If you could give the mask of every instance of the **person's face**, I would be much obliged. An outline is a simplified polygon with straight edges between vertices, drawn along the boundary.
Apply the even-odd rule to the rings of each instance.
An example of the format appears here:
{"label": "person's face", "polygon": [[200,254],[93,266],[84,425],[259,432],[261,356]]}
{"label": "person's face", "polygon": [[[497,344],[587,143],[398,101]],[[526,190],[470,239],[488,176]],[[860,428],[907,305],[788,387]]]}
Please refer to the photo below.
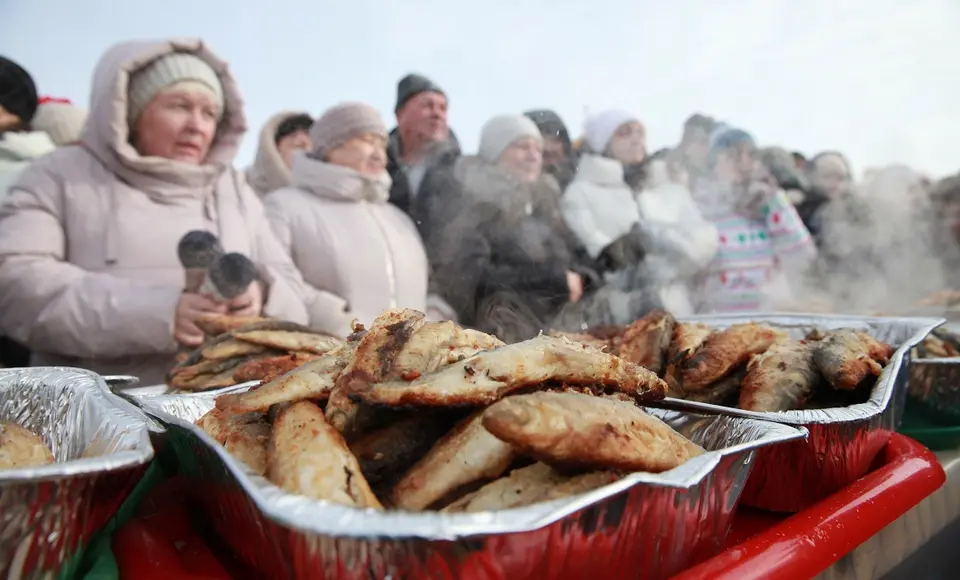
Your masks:
{"label": "person's face", "polygon": [[543,145],[542,161],[544,166],[559,166],[565,163],[567,155],[564,141],[556,137],[545,137]]}
{"label": "person's face", "polygon": [[449,132],[447,122],[447,100],[444,95],[434,92],[425,92],[417,95],[406,102],[397,114],[398,124],[403,132],[407,133],[412,132],[425,141],[441,142],[447,139]]}
{"label": "person's face", "polygon": [[512,142],[501,154],[496,165],[522,183],[531,183],[539,179],[543,166],[543,158],[540,141],[531,137],[523,137]]}
{"label": "person's face", "polygon": [[312,146],[308,131],[304,130],[299,130],[284,136],[277,143],[277,149],[282,159],[284,164],[288,169],[292,167],[292,161],[293,157],[296,152],[309,150]]}
{"label": "person's face", "polygon": [[136,124],[135,145],[140,155],[166,158],[196,165],[202,164],[206,158],[215,135],[219,116],[219,106],[212,93],[187,83],[171,87],[157,95],[144,109]]}
{"label": "person's face", "polygon": [[386,169],[387,157],[386,152],[387,140],[385,136],[377,134],[366,134],[354,138],[332,150],[326,155],[326,161],[332,164],[351,168],[360,173],[374,177],[378,177],[384,173]]}
{"label": "person's face", "polygon": [[645,129],[639,121],[631,121],[620,125],[610,140],[608,148],[611,156],[625,164],[633,164],[642,162],[646,155]]}
{"label": "person's face", "polygon": [[813,185],[823,192],[830,198],[834,198],[838,197],[848,190],[851,181],[846,165],[843,160],[833,155],[825,155],[818,159],[815,165],[812,177]]}
{"label": "person's face", "polygon": [[2,106],[0,106],[0,133],[18,128],[21,121],[18,115],[9,112]]}
{"label": "person's face", "polygon": [[688,129],[684,142],[683,147],[684,154],[691,163],[698,167],[704,167],[709,153],[709,136],[706,130],[701,127],[693,127]]}
{"label": "person's face", "polygon": [[748,182],[756,169],[756,165],[753,146],[748,143],[743,143],[721,151],[717,157],[715,168],[715,176],[722,181],[737,184],[744,184]]}

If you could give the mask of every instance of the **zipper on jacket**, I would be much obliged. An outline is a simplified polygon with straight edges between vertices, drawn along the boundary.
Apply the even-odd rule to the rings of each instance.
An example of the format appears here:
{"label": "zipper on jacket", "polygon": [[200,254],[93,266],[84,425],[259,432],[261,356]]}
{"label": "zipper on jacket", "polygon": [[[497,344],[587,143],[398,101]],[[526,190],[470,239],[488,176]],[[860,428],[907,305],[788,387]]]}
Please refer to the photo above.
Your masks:
{"label": "zipper on jacket", "polygon": [[385,265],[385,271],[387,276],[390,295],[390,302],[389,307],[393,309],[398,307],[397,288],[394,260],[394,253],[388,242],[385,230],[383,226],[366,200],[361,200],[360,202],[370,218],[375,224],[380,234],[380,244],[384,254],[387,258]]}

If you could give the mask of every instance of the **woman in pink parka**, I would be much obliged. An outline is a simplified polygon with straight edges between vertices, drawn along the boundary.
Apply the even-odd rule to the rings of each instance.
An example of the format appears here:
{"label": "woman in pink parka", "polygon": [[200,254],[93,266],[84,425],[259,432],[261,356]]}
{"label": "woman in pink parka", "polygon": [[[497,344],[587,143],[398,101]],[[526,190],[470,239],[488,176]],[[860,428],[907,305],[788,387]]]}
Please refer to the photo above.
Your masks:
{"label": "woman in pink parka", "polygon": [[[300,322],[307,321],[301,277],[270,229],[261,202],[231,165],[246,127],[242,98],[228,67],[199,40],[125,42],[108,49],[97,66],[93,78],[90,114],[78,144],[66,146],[34,162],[13,185],[0,212],[0,330],[34,350],[33,364],[83,367],[104,374],[135,374],[146,384],[161,382],[179,344],[198,345],[203,339],[193,320],[202,312],[262,313]],[[244,253],[258,265],[259,281],[230,303],[218,303],[209,297],[183,292],[184,273],[177,256],[177,244],[186,231],[209,230],[218,236],[225,251]]]}

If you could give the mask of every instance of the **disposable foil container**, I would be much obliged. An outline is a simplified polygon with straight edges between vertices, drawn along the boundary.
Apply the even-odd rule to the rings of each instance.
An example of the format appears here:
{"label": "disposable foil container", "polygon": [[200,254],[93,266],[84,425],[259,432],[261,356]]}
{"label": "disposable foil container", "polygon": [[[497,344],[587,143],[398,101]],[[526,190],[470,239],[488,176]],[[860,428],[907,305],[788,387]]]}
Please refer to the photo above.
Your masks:
{"label": "disposable foil container", "polygon": [[[951,358],[913,358],[909,370],[908,392],[909,396],[940,412],[960,419],[960,356]],[[960,325],[948,323],[944,328],[948,331],[954,333],[960,332]]]}
{"label": "disposable foil container", "polygon": [[867,401],[845,407],[773,412],[752,412],[724,406],[667,398],[657,405],[675,409],[765,420],[806,428],[810,433],[808,439],[761,450],[757,455],[756,465],[744,491],[743,502],[748,505],[777,512],[797,512],[846,486],[868,472],[876,456],[899,425],[906,396],[910,362],[910,351],[945,320],[941,318],[885,318],[830,315],[778,314],[756,314],[752,315],[719,315],[680,319],[689,322],[700,322],[719,329],[742,323],[757,322],[784,330],[793,338],[803,338],[810,330],[849,328],[861,330],[897,348],[895,353],[875,383]]}
{"label": "disposable foil container", "polygon": [[289,494],[247,469],[193,423],[214,406],[215,394],[244,390],[232,387],[220,391],[174,396],[146,396],[137,399],[144,409],[168,427],[168,450],[175,452],[182,471],[196,478],[195,500],[217,538],[223,541],[247,567],[266,577],[317,579],[421,578],[428,579],[480,578],[513,580],[550,578],[621,577],[625,569],[645,578],[665,578],[696,561],[716,553],[722,546],[757,449],[805,437],[805,430],[755,420],[656,410],[651,411],[711,451],[663,474],[637,474],[583,495],[517,509],[474,514],[362,510]]}
{"label": "disposable foil container", "polygon": [[136,484],[153,455],[147,424],[148,418],[136,407],[110,394],[102,378],[92,372],[67,368],[0,369],[0,420],[15,422],[41,436],[53,452],[56,462],[41,467],[0,470],[0,576],[8,578],[29,578],[52,577],[107,523]]}

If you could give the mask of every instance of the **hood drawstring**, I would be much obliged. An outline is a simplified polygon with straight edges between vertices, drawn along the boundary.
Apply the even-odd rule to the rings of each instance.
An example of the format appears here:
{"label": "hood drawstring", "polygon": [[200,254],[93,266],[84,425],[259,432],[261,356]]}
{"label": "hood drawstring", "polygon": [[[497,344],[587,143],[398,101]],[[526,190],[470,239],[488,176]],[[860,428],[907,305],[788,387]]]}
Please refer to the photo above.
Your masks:
{"label": "hood drawstring", "polygon": [[119,237],[119,222],[120,218],[119,213],[119,181],[114,183],[106,200],[107,207],[106,215],[109,216],[107,220],[107,225],[104,231],[104,246],[105,264],[108,266],[113,266],[117,264],[119,255],[118,254],[117,241]]}

